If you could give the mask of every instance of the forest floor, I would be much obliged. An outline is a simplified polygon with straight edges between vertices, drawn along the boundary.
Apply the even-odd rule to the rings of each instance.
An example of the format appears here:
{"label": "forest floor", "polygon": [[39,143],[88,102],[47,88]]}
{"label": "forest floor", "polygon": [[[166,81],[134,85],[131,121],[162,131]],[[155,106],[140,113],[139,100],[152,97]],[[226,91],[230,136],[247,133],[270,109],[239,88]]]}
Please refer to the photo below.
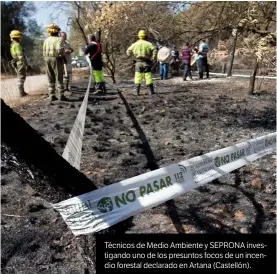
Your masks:
{"label": "forest floor", "polygon": [[[248,79],[218,78],[213,77],[209,80],[183,82],[180,76],[165,81],[155,80],[157,94],[150,97],[147,90],[144,85],[140,96],[136,97],[132,94],[133,81],[119,79],[115,85],[108,81],[108,93],[104,97],[90,94],[84,134],[81,171],[96,184],[99,188],[149,171],[161,167],[274,132],[276,128],[276,88],[274,80],[263,80],[259,93],[251,96],[247,94]],[[131,225],[126,233],[276,233],[276,155],[269,155],[201,187],[182,195],[175,199],[134,216]],[[1,229],[2,237],[2,273],[85,273],[83,260],[77,246],[75,238],[58,213],[52,209],[48,201],[43,200],[21,177],[19,170],[10,167],[11,156],[2,153],[1,181],[2,185],[1,203],[2,207]],[[88,81],[86,76],[75,82],[68,102],[55,102],[50,105],[44,95],[36,95],[12,107],[18,113],[44,138],[49,142],[58,153],[62,154],[85,93]]]}

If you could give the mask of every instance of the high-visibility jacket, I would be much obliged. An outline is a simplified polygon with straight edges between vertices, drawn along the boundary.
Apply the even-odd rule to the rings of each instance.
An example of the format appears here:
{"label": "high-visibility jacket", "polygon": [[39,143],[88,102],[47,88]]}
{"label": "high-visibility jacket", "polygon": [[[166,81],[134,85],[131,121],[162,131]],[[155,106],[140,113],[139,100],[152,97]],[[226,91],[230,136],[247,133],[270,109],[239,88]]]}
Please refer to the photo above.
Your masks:
{"label": "high-visibility jacket", "polygon": [[64,54],[64,49],[63,40],[59,37],[54,36],[50,36],[44,41],[43,48],[43,56],[46,57],[56,57],[63,56]]}
{"label": "high-visibility jacket", "polygon": [[127,50],[127,53],[128,57],[132,53],[137,61],[150,61],[151,57],[155,60],[157,55],[157,50],[150,42],[141,39],[131,45]]}
{"label": "high-visibility jacket", "polygon": [[10,48],[10,52],[13,58],[13,59],[18,60],[24,59],[24,54],[23,49],[20,43],[16,41],[13,41]]}

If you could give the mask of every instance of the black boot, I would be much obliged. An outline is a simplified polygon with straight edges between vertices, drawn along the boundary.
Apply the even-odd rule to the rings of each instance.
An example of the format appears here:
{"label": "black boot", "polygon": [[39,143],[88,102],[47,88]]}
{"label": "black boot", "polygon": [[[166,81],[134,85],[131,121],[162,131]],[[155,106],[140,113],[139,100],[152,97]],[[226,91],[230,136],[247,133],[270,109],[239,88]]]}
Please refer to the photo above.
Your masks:
{"label": "black boot", "polygon": [[58,99],[54,94],[50,94],[48,98],[50,102],[52,102],[58,100]]}
{"label": "black boot", "polygon": [[106,86],[104,81],[103,83],[102,81],[102,90],[103,94],[106,94],[107,92]]}
{"label": "black boot", "polygon": [[134,90],[134,95],[138,96],[140,92],[140,84],[136,84]]}
{"label": "black boot", "polygon": [[153,95],[155,92],[154,91],[154,87],[153,83],[149,85],[148,84],[149,91],[149,95]]}
{"label": "black boot", "polygon": [[101,93],[101,84],[99,83],[95,83],[95,92],[92,93],[96,94]]}
{"label": "black boot", "polygon": [[24,97],[28,95],[25,91],[24,88],[25,87],[19,87],[19,89],[20,97]]}
{"label": "black boot", "polygon": [[66,95],[62,94],[61,94],[59,98],[59,101],[68,101],[68,98],[64,96]]}

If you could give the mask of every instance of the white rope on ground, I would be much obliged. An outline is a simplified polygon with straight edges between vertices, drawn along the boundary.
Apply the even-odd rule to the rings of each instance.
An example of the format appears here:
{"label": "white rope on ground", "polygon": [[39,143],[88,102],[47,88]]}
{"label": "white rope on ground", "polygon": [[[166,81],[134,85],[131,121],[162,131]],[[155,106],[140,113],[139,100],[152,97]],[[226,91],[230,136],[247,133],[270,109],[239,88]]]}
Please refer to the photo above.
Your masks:
{"label": "white rope on ground", "polygon": [[90,88],[93,78],[91,64],[90,67],[90,76],[88,86],[81,106],[73,126],[71,131],[66,145],[63,152],[62,157],[67,161],[74,167],[79,170],[80,170],[81,159],[84,130],[86,114],[88,102],[88,99]]}
{"label": "white rope on ground", "polygon": [[[234,74],[230,76],[233,77],[239,77],[248,78],[252,76],[253,75],[246,75]],[[268,79],[272,79],[277,80],[277,77],[265,76],[256,76],[256,78]],[[227,76],[227,74],[219,73],[213,73],[211,72],[208,74],[213,75]]]}
{"label": "white rope on ground", "polygon": [[96,190],[52,205],[60,214],[73,233],[76,235],[88,234],[102,230],[139,213],[172,199],[213,180],[227,174],[232,171],[250,163],[268,154],[273,153],[276,149],[276,132],[271,134],[250,140],[196,157],[131,178]]}

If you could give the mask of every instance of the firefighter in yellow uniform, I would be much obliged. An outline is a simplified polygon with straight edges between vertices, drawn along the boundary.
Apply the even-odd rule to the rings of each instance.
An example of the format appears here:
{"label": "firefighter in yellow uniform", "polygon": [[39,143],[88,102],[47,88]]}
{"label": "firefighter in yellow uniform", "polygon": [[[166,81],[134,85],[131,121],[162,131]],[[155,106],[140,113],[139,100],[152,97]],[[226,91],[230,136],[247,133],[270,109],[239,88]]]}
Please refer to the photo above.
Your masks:
{"label": "firefighter in yellow uniform", "polygon": [[127,50],[127,55],[130,56],[132,52],[133,56],[134,55],[136,63],[135,66],[135,80],[134,78],[135,86],[134,94],[139,96],[140,88],[141,84],[144,77],[145,77],[146,83],[149,89],[149,95],[155,94],[154,93],[154,88],[151,70],[151,64],[152,60],[156,60],[157,54],[157,50],[150,42],[146,41],[147,37],[146,33],[144,30],[140,30],[138,34],[138,36],[139,40],[132,44]]}
{"label": "firefighter in yellow uniform", "polygon": [[57,88],[59,95],[59,101],[65,101],[68,99],[64,95],[64,86],[63,82],[64,66],[65,58],[64,53],[63,40],[59,35],[60,29],[58,25],[54,24],[50,24],[47,29],[49,36],[44,42],[43,47],[43,54],[46,64],[46,69],[48,81],[49,96],[50,102],[58,99],[55,94],[56,94],[56,85],[57,83]]}
{"label": "firefighter in yellow uniform", "polygon": [[24,85],[26,78],[27,65],[27,61],[25,57],[23,49],[21,45],[22,34],[21,32],[17,30],[13,30],[10,34],[11,42],[12,40],[10,51],[13,59],[11,62],[12,67],[14,68],[17,74],[18,80],[18,89],[21,97],[28,95],[24,90]]}

